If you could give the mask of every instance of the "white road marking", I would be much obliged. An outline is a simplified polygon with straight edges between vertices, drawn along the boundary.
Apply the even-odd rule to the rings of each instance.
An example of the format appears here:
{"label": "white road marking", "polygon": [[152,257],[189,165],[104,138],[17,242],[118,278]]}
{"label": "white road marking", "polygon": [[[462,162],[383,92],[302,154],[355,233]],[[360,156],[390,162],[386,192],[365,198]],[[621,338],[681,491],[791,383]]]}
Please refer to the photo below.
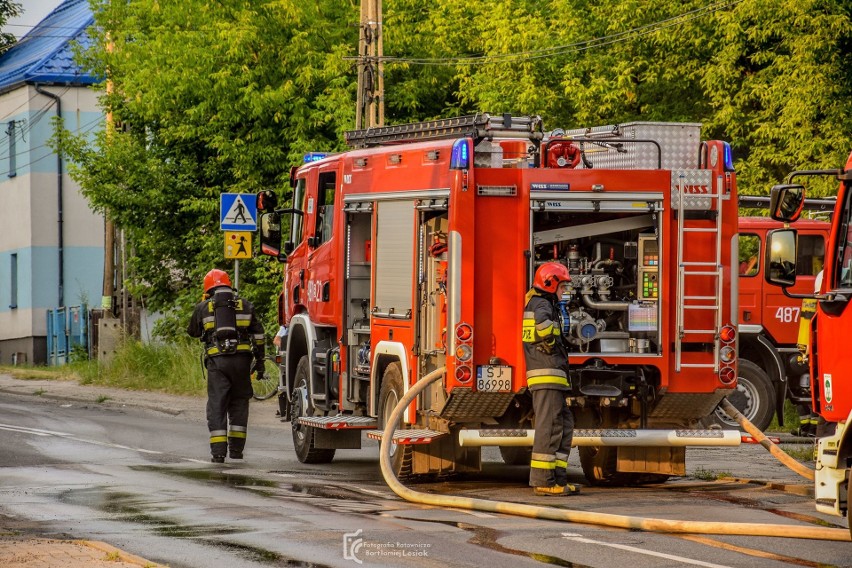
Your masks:
{"label": "white road marking", "polygon": [[561,533],[564,539],[587,544],[595,544],[605,546],[622,550],[675,561],[680,563],[711,568],[731,568],[725,565],[721,565],[658,552],[647,550],[632,546],[593,540],[582,536],[576,533]]}
{"label": "white road marking", "polygon": [[135,448],[119,444],[108,443],[103,441],[81,438],[75,436],[69,433],[38,429],[0,423],[0,430],[5,430],[41,436],[54,436],[85,443],[101,446],[134,451],[150,454],[162,454],[162,452],[140,448]]}

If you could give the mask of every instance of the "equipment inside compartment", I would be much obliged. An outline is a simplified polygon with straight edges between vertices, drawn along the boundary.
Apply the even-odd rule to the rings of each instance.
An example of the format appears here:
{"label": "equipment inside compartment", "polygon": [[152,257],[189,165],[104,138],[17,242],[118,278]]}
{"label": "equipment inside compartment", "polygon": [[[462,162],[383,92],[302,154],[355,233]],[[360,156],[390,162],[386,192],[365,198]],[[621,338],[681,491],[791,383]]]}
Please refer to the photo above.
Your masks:
{"label": "equipment inside compartment", "polygon": [[660,346],[659,326],[660,314],[660,254],[662,246],[658,238],[658,216],[646,211],[639,213],[545,211],[533,213],[533,271],[542,263],[555,260],[566,265],[572,279],[559,303],[563,335],[571,353],[593,353],[658,354]]}

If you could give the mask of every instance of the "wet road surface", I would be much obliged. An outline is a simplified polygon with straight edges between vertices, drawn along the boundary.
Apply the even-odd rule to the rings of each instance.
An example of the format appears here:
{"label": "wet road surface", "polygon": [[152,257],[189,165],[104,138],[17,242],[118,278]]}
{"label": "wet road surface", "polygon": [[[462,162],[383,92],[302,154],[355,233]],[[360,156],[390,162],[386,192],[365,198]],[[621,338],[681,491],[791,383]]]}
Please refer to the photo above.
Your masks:
{"label": "wet road surface", "polygon": [[[0,465],[0,530],[57,537],[97,539],[170,567],[347,566],[486,566],[490,568],[534,566],[607,567],[629,565],[633,568],[668,566],[848,566],[852,561],[852,543],[735,536],[677,536],[530,519],[482,512],[440,509],[404,502],[391,493],[379,475],[376,443],[364,441],[365,449],[340,451],[331,465],[303,465],[294,458],[289,426],[275,420],[273,402],[253,403],[245,462],[209,464],[206,427],[200,410],[175,415],[145,409],[61,401],[0,393],[0,428],[4,441]],[[417,484],[420,491],[565,507],[618,514],[675,519],[845,526],[845,520],[816,515],[806,482],[784,469],[776,469],[763,449],[750,448],[689,451],[688,468],[707,477],[714,472],[760,474],[777,485],[728,479],[722,481],[682,478],[657,486],[612,489],[584,487],[582,495],[568,498],[532,497],[526,484],[527,468],[502,465],[495,450],[487,450],[482,474]],[[571,474],[580,483],[584,482],[573,452]]]}

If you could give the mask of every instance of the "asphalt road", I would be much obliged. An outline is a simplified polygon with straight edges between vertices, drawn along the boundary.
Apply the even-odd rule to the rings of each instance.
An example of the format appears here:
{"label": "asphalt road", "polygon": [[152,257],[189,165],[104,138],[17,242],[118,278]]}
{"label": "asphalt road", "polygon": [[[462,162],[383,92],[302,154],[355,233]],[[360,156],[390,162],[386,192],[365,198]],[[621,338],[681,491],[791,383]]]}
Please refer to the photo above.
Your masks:
{"label": "asphalt road", "polygon": [[[0,455],[0,530],[45,536],[99,540],[170,567],[315,566],[455,566],[521,567],[546,565],[588,567],[731,566],[852,566],[852,543],[741,536],[668,535],[416,505],[398,499],[385,485],[378,470],[376,443],[365,442],[365,449],[340,451],[331,465],[300,465],[293,453],[289,427],[274,416],[274,401],[253,403],[245,462],[209,464],[202,399],[122,392],[59,383],[21,382],[0,376],[0,429],[4,442]],[[777,463],[759,446],[743,446],[734,449],[688,450],[688,469],[693,476],[650,487],[609,489],[585,487],[581,496],[566,498],[532,497],[526,484],[527,468],[502,465],[495,450],[486,450],[482,474],[417,485],[421,491],[658,518],[846,527],[844,520],[815,513],[808,483]],[[584,482],[573,452],[571,473],[575,481]],[[721,480],[698,479],[725,473],[732,475]]]}

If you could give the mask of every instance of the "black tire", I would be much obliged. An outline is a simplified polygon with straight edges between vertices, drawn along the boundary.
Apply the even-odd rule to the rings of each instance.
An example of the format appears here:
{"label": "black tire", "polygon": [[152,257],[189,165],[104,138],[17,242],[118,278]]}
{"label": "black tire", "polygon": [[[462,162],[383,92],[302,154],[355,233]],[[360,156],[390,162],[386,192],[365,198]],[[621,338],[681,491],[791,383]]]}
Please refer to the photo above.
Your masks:
{"label": "black tire", "polygon": [[[399,362],[389,364],[383,375],[379,396],[378,417],[379,426],[383,431],[387,429],[386,425],[391,413],[403,395],[403,385],[401,367]],[[392,471],[400,478],[410,477],[412,473],[412,467],[413,451],[410,445],[391,444],[390,454]],[[404,428],[402,417],[396,426],[397,430]]]}
{"label": "black tire", "polygon": [[[751,361],[741,359],[738,363],[738,376],[737,387],[727,397],[728,401],[756,427],[762,431],[766,429],[772,421],[775,412],[776,400],[775,390],[769,377],[764,370]],[[717,407],[710,417],[710,421],[726,429],[740,429],[739,424],[730,417],[721,407]]]}
{"label": "black tire", "polygon": [[532,451],[532,447],[528,446],[500,446],[499,449],[501,456],[505,464],[510,465],[524,465],[529,466],[531,459]]}
{"label": "black tire", "polygon": [[303,356],[299,361],[294,378],[293,407],[292,435],[295,452],[300,462],[308,464],[329,463],[334,459],[335,449],[319,449],[314,447],[315,428],[299,424],[297,419],[302,416],[308,416],[305,402],[307,398],[309,378],[309,362],[307,356]]}
{"label": "black tire", "polygon": [[280,370],[275,358],[269,355],[265,359],[265,376],[260,380],[256,380],[256,374],[252,373],[252,378],[253,398],[260,401],[269,399],[278,392]]}

